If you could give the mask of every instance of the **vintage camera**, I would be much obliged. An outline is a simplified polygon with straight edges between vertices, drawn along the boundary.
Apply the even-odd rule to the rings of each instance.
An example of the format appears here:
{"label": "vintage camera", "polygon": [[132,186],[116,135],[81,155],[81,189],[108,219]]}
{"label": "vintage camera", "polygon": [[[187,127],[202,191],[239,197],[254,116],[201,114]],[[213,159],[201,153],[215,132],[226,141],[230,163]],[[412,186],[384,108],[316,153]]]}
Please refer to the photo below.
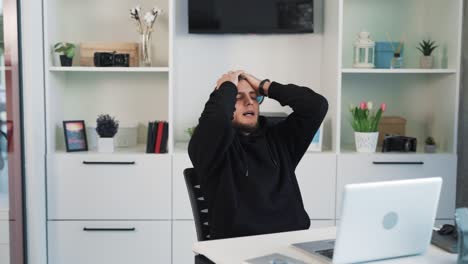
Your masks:
{"label": "vintage camera", "polygon": [[97,67],[129,67],[129,54],[124,54],[116,53],[115,51],[111,53],[109,52],[95,52],[94,55],[94,65]]}
{"label": "vintage camera", "polygon": [[417,144],[417,139],[412,137],[401,136],[395,135],[386,135],[384,138],[382,148],[382,152],[416,152]]}

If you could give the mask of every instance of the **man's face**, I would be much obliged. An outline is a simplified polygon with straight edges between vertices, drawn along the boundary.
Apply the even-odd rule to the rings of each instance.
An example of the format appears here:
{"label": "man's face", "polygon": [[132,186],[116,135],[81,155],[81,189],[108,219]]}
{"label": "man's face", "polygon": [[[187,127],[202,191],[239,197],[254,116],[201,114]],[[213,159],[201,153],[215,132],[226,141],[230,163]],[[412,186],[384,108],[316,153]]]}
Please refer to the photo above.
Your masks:
{"label": "man's face", "polygon": [[241,130],[241,131],[250,133],[256,129],[258,120],[259,110],[259,105],[256,99],[257,97],[257,93],[246,80],[240,80],[238,83],[238,94],[237,94],[235,107],[236,109],[234,113],[233,125]]}

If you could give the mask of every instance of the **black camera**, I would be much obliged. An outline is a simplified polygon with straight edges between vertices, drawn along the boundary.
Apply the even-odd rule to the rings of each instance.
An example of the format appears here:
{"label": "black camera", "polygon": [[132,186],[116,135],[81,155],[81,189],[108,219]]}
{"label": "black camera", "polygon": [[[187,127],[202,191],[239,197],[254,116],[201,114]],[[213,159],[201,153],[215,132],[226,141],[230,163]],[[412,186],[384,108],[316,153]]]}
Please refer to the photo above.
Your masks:
{"label": "black camera", "polygon": [[97,67],[129,67],[129,54],[122,54],[116,53],[115,51],[111,53],[109,52],[95,52],[94,55],[94,65]]}
{"label": "black camera", "polygon": [[416,138],[403,136],[386,135],[384,138],[382,148],[382,152],[416,152],[417,146],[417,140]]}

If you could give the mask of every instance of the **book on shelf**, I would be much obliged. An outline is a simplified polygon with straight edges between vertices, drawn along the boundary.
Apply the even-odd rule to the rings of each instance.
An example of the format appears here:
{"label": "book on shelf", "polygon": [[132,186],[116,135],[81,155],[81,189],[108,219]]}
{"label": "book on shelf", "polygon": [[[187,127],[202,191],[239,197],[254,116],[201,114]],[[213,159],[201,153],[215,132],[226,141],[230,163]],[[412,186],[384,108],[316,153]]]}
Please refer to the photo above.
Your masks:
{"label": "book on shelf", "polygon": [[165,121],[155,121],[153,122],[149,122],[148,125],[147,140],[146,153],[168,153],[167,147],[168,133],[168,123]]}
{"label": "book on shelf", "polygon": [[167,143],[168,141],[168,123],[166,122],[164,122],[163,135],[162,139],[161,148],[162,153],[168,153]]}
{"label": "book on shelf", "polygon": [[148,124],[147,139],[146,149],[146,153],[151,153],[151,143],[150,145],[152,134],[152,128],[154,123],[153,122],[149,122]]}

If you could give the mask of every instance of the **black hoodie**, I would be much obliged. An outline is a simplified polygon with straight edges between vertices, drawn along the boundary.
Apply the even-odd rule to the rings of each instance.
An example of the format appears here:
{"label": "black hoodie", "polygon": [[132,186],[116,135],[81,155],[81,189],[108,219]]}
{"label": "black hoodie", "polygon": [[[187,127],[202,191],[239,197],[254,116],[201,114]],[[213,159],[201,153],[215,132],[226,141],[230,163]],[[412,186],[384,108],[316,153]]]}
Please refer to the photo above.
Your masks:
{"label": "black hoodie", "polygon": [[244,135],[232,127],[232,121],[235,108],[237,89],[233,82],[224,82],[219,89],[212,92],[189,144],[188,152],[201,185],[205,198],[208,202],[210,233],[212,239],[225,238],[306,229],[310,226],[309,217],[304,208],[295,173],[295,169],[311,142],[314,135],[320,126],[328,110],[328,102],[324,97],[307,88],[289,84],[284,86],[273,81],[269,88],[269,97],[278,101],[282,106],[288,105],[295,111],[283,121],[273,126],[268,126],[266,118],[259,116],[259,129],[248,135]]}

